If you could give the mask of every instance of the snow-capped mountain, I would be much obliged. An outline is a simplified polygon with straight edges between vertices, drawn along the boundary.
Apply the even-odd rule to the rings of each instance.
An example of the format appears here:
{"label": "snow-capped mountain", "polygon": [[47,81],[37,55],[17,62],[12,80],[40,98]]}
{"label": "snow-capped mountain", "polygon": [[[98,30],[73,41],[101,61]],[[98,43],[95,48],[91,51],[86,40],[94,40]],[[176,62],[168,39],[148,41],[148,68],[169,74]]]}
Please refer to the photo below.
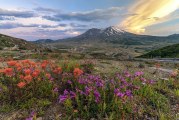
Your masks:
{"label": "snow-capped mountain", "polygon": [[111,27],[109,27],[101,31],[101,33],[107,35],[108,36],[117,35],[121,35],[125,33],[125,31],[120,29],[120,28],[113,26]]}
{"label": "snow-capped mountain", "polygon": [[123,35],[121,34],[127,33],[125,31],[118,28],[119,27],[111,26],[113,27],[109,27],[104,29],[100,29],[94,28],[90,29],[83,34],[81,35],[95,36],[107,35],[108,36],[119,35]]}
{"label": "snow-capped mountain", "polygon": [[53,43],[64,42],[73,42],[80,44],[81,42],[84,43],[91,43],[95,42],[102,43],[107,43],[123,45],[150,45],[163,44],[167,45],[168,44],[179,43],[179,39],[178,34],[174,35],[166,36],[157,36],[143,35],[139,35],[131,33],[121,29],[119,27],[113,26],[111,26],[104,29],[93,28],[88,30],[82,34],[75,37],[53,41]]}

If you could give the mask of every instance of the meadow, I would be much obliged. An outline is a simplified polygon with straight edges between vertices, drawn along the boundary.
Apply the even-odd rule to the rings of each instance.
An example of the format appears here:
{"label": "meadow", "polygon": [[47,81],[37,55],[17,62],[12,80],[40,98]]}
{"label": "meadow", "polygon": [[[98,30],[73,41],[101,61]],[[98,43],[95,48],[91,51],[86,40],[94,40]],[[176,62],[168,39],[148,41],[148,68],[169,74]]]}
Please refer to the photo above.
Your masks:
{"label": "meadow", "polygon": [[[17,120],[21,119],[32,120],[47,119],[45,120],[54,119],[58,120],[65,119],[101,119],[113,120],[144,119],[149,119],[172,120],[177,119],[179,111],[178,107],[179,97],[179,71],[175,70],[171,73],[164,76],[167,79],[162,79],[163,73],[156,69],[150,72],[146,65],[151,66],[156,66],[158,69],[164,65],[157,63],[139,63],[128,61],[118,61],[118,62],[107,60],[81,59],[68,58],[68,59],[59,58],[55,55],[50,55],[51,59],[47,55],[44,61],[41,56],[38,60],[37,58],[32,60],[28,59],[21,60],[5,59],[0,59],[3,61],[3,65],[0,70],[0,117],[3,119]],[[120,67],[118,69],[114,67]]]}

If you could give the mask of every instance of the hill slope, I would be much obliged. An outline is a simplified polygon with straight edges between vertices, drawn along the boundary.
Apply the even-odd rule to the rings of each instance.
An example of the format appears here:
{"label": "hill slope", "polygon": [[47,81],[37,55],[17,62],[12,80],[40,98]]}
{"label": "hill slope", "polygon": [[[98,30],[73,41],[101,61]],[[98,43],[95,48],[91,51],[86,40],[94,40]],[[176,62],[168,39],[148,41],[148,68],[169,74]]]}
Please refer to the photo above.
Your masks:
{"label": "hill slope", "polygon": [[167,46],[160,49],[155,50],[141,56],[138,57],[145,58],[152,58],[156,57],[167,58],[179,58],[179,44],[174,44],[176,45]]}
{"label": "hill slope", "polygon": [[9,36],[1,34],[0,35],[0,49],[2,49],[6,47],[15,47],[13,46],[18,45],[19,49],[29,50],[36,49],[43,49],[37,45],[30,42],[26,41],[22,39],[16,38]]}

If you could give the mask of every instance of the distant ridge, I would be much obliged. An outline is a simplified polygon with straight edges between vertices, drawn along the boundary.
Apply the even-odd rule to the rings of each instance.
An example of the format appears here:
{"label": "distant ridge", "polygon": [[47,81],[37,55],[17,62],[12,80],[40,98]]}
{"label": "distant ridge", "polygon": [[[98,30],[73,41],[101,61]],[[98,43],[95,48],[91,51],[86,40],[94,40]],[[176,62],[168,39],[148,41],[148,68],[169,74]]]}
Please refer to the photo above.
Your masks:
{"label": "distant ridge", "polygon": [[38,39],[40,40],[33,41],[31,42],[39,44],[48,43],[53,43],[54,41],[55,40],[47,39]]}

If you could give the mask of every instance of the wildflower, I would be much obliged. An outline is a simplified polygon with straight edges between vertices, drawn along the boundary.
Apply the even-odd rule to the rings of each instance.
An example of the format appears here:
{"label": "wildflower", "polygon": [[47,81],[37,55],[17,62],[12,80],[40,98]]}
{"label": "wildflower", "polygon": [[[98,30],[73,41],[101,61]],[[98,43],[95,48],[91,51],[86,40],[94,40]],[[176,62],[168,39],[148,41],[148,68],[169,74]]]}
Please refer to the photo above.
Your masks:
{"label": "wildflower", "polygon": [[44,60],[41,65],[42,69],[45,69],[47,67],[48,63],[48,61],[46,60]]}
{"label": "wildflower", "polygon": [[125,74],[125,77],[130,77],[131,76],[129,72],[127,71],[123,74]]}
{"label": "wildflower", "polygon": [[65,101],[69,98],[68,97],[67,95],[60,95],[59,97],[59,101],[60,103]]}
{"label": "wildflower", "polygon": [[100,102],[100,94],[96,89],[94,92],[95,100],[95,102],[98,103]]}
{"label": "wildflower", "polygon": [[18,67],[16,68],[18,71],[22,70],[22,67]]}
{"label": "wildflower", "polygon": [[51,74],[47,73],[45,76],[49,79],[51,78]]}
{"label": "wildflower", "polygon": [[24,77],[24,81],[25,79],[29,84],[32,80],[32,76],[30,75],[28,75]]}
{"label": "wildflower", "polygon": [[16,85],[20,88],[21,88],[25,87],[26,83],[25,82],[21,82]]}
{"label": "wildflower", "polygon": [[21,75],[19,77],[21,80],[25,78],[23,77],[25,76]]}
{"label": "wildflower", "polygon": [[17,63],[16,62],[15,67],[19,68],[17,67],[21,67],[21,64]]}
{"label": "wildflower", "polygon": [[121,98],[124,97],[125,94],[121,92],[118,92],[116,95],[116,96]]}
{"label": "wildflower", "polygon": [[145,78],[141,78],[142,83],[143,85],[146,84],[147,80]]}
{"label": "wildflower", "polygon": [[154,84],[156,82],[154,80],[150,80],[149,79],[148,84]]}
{"label": "wildflower", "polygon": [[33,112],[31,112],[30,116],[24,120],[31,120],[36,119],[36,114],[33,110]]}
{"label": "wildflower", "polygon": [[4,72],[6,75],[11,77],[12,75],[13,77],[13,69],[11,68],[6,68],[4,71]]}
{"label": "wildflower", "polygon": [[56,74],[58,74],[62,73],[62,71],[61,67],[56,68],[53,72]]}
{"label": "wildflower", "polygon": [[73,83],[69,80],[66,82],[71,85]]}
{"label": "wildflower", "polygon": [[75,98],[76,97],[76,93],[72,91],[70,91],[70,98]]}
{"label": "wildflower", "polygon": [[33,117],[28,117],[30,118],[26,118],[25,120],[33,120]]}
{"label": "wildflower", "polygon": [[45,69],[47,65],[47,63],[42,63],[41,65],[42,69]]}
{"label": "wildflower", "polygon": [[137,72],[135,74],[136,77],[139,76],[143,75],[144,73],[141,71]]}
{"label": "wildflower", "polygon": [[117,94],[119,92],[119,88],[115,88],[117,89],[114,89],[114,94]]}
{"label": "wildflower", "polygon": [[54,92],[58,92],[58,88],[56,86],[53,90]]}
{"label": "wildflower", "polygon": [[32,74],[33,77],[37,77],[40,73],[40,71],[39,70],[35,70]]}
{"label": "wildflower", "polygon": [[25,65],[30,63],[30,61],[28,60],[22,60],[22,64],[24,64]]}
{"label": "wildflower", "polygon": [[97,87],[103,87],[105,85],[101,82],[103,81],[97,81],[96,84]]}
{"label": "wildflower", "polygon": [[69,93],[65,88],[64,95],[68,95]]}
{"label": "wildflower", "polygon": [[133,96],[132,95],[132,91],[130,90],[126,90],[125,95],[129,97]]}
{"label": "wildflower", "polygon": [[28,75],[31,73],[31,70],[29,69],[25,69],[24,72],[27,76]]}
{"label": "wildflower", "polygon": [[11,61],[7,62],[8,66],[15,66],[17,63],[17,61]]}
{"label": "wildflower", "polygon": [[59,101],[60,103],[65,101],[69,98],[69,94],[70,94],[66,89],[63,94],[64,95],[60,95],[59,97]]}
{"label": "wildflower", "polygon": [[77,68],[75,68],[73,72],[75,77],[77,77],[81,75],[82,73],[83,75],[83,71],[81,69]]}

